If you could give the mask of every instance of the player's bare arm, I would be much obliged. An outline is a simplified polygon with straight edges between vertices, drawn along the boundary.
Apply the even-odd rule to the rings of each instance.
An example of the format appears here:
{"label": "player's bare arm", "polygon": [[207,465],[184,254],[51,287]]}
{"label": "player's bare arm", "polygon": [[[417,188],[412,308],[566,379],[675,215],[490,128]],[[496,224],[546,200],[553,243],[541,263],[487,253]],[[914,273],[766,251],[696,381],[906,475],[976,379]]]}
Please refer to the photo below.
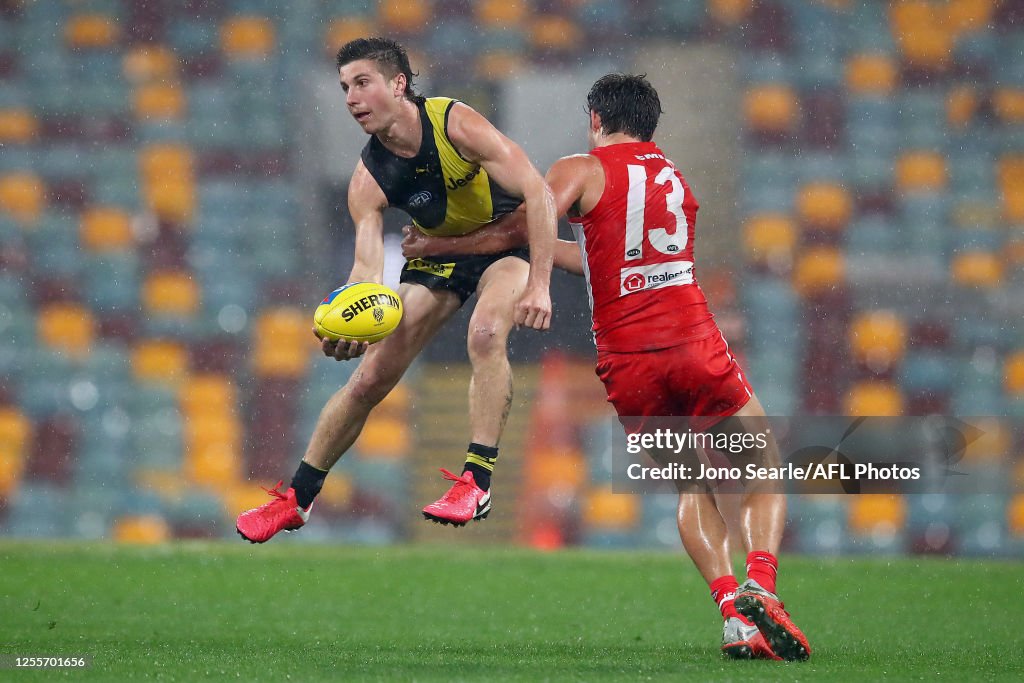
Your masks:
{"label": "player's bare arm", "polygon": [[[383,211],[387,206],[386,197],[363,163],[359,160],[349,186],[348,199],[349,210],[355,227],[355,242],[354,263],[347,282],[369,282],[382,283],[384,259],[383,238]],[[314,327],[314,332],[321,341],[323,354],[338,360],[350,360],[363,355],[369,346],[366,342],[333,341],[320,337]]]}
{"label": "player's bare arm", "polygon": [[[526,245],[528,240],[526,213],[521,206],[517,211],[502,217],[490,225],[464,236],[448,237],[428,236],[415,229],[406,229],[402,245],[403,253],[407,258],[427,257],[447,253],[464,253],[483,254],[496,253]],[[558,215],[581,215],[592,209],[604,191],[604,175],[599,161],[591,155],[574,155],[558,160],[548,172],[546,180],[553,194]],[[554,266],[577,275],[583,275],[581,256],[574,241],[557,240],[553,257]]]}
{"label": "player's bare arm", "polygon": [[549,289],[554,247],[557,236],[557,216],[550,188],[531,163],[521,148],[502,134],[486,119],[468,106],[458,103],[451,109],[448,126],[448,135],[453,144],[466,159],[479,164],[496,183],[510,192],[524,198],[530,249],[530,270],[526,288],[516,306],[515,323],[540,330],[546,329],[550,326],[551,306]]}

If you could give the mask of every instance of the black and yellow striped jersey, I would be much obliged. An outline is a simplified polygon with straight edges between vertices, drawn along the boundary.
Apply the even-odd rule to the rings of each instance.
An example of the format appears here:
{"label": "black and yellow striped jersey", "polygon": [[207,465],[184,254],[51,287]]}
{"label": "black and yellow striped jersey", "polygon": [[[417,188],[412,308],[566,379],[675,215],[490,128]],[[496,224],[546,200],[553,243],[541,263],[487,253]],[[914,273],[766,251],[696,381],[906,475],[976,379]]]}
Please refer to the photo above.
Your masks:
{"label": "black and yellow striped jersey", "polygon": [[415,225],[425,233],[440,236],[463,235],[471,232],[514,210],[523,201],[497,185],[480,165],[464,159],[448,138],[447,127],[449,113],[457,100],[436,96],[418,104],[422,129],[422,140],[419,152],[413,158],[402,158],[387,150],[376,136],[371,136],[361,154],[363,163],[385,194],[389,206],[403,210],[411,216]]}

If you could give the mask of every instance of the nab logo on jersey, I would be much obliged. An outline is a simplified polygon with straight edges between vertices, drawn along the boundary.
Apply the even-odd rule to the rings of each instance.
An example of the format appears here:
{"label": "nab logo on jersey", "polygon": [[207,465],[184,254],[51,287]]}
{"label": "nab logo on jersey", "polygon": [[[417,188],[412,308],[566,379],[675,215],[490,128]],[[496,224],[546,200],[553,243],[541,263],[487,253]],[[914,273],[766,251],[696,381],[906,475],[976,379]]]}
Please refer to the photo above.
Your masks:
{"label": "nab logo on jersey", "polygon": [[623,282],[623,289],[628,292],[632,292],[639,291],[645,288],[646,282],[646,278],[643,274],[635,273],[628,276]]}

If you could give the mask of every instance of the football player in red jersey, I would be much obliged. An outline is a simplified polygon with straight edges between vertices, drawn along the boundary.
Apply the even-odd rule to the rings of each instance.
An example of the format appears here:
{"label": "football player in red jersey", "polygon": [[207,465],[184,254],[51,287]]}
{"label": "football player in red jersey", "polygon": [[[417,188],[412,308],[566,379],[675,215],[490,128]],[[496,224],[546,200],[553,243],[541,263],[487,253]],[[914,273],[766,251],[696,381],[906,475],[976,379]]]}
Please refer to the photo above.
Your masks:
{"label": "football player in red jersey", "polygon": [[[596,81],[587,97],[591,153],[561,158],[546,175],[560,213],[568,215],[577,241],[558,241],[554,265],[585,276],[593,312],[593,331],[598,352],[597,372],[627,432],[643,431],[648,418],[667,416],[688,417],[694,431],[767,435],[767,439],[738,455],[742,462],[778,467],[780,458],[764,412],[717,326],[695,277],[693,244],[698,203],[679,170],[651,140],[662,111],[656,89],[642,76],[611,74]],[[747,486],[740,503],[740,534],[747,553],[746,582],[739,586],[731,568],[726,523],[707,483],[679,481],[678,528],[683,545],[707,583],[724,619],[723,652],[730,657],[804,660],[812,652],[804,635],[792,622],[776,594],[777,554],[785,521],[785,496],[774,482],[754,482]],[[438,238],[407,231],[403,247],[408,258],[452,251],[490,254],[525,243],[523,212],[518,212],[465,237]]]}

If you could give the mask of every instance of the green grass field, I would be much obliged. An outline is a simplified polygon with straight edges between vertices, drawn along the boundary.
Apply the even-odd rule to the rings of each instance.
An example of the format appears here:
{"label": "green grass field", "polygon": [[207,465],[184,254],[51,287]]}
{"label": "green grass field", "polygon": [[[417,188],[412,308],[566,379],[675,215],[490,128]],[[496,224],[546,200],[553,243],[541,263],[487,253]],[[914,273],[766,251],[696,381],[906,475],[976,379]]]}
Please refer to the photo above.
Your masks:
{"label": "green grass field", "polygon": [[1016,618],[1024,585],[1024,565],[1017,563],[915,559],[820,559],[784,557],[780,577],[782,597],[816,649],[811,661],[801,664],[726,661],[719,656],[720,620],[698,575],[682,555],[572,551],[550,554],[492,548],[396,547],[378,549],[297,545],[181,544],[151,548],[0,542],[0,653],[10,655],[92,656],[90,669],[58,672],[0,671],[0,680],[33,680],[58,676],[91,680],[147,679],[189,681],[201,679],[278,680],[736,680],[1019,679],[1024,668],[1023,641]]}

